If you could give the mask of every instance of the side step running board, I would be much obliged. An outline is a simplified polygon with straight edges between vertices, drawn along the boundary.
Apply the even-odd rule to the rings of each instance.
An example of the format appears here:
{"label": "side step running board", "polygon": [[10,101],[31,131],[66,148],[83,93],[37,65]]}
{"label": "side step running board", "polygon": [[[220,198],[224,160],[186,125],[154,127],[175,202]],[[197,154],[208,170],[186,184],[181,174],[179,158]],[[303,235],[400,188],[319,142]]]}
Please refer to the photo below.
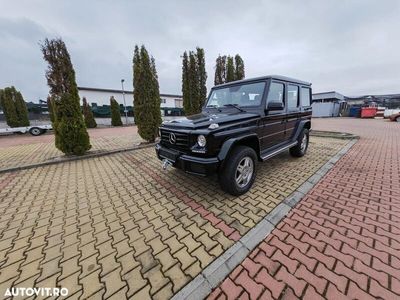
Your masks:
{"label": "side step running board", "polygon": [[297,145],[298,142],[296,141],[285,146],[267,154],[264,156],[261,155],[261,157],[263,161],[267,160],[280,153],[292,147]]}

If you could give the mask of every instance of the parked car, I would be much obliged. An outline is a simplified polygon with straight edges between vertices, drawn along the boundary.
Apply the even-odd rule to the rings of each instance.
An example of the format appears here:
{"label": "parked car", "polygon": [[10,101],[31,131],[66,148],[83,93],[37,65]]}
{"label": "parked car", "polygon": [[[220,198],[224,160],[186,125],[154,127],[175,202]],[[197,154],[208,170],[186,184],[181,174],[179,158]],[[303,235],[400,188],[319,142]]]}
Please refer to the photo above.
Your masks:
{"label": "parked car", "polygon": [[306,153],[309,143],[309,132],[311,128],[311,116],[312,112],[311,103],[311,83],[281,76],[274,75],[250,79],[242,80],[216,86],[211,89],[209,96],[200,114],[165,122],[160,127],[161,140],[156,146],[156,152],[159,159],[163,161],[163,167],[166,168],[171,165],[188,173],[205,176],[217,172],[221,188],[232,195],[241,195],[248,191],[254,182],[256,175],[256,166],[259,161],[264,161],[288,149],[293,157],[302,157]]}
{"label": "parked car", "polygon": [[400,122],[400,112],[395,114],[394,114],[389,117],[390,120],[393,121]]}

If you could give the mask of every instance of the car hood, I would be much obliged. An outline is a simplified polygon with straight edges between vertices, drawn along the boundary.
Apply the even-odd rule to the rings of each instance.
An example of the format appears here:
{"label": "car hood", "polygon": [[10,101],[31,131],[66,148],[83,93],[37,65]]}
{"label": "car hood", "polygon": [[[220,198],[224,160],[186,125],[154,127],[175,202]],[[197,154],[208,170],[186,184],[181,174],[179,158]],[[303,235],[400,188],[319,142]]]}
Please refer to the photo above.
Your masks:
{"label": "car hood", "polygon": [[202,113],[190,116],[163,122],[162,127],[167,128],[172,128],[203,129],[208,128],[209,125],[215,123],[220,126],[225,125],[229,123],[233,123],[250,119],[255,119],[253,118],[259,117],[259,114],[246,112],[222,113],[210,113],[202,112]]}

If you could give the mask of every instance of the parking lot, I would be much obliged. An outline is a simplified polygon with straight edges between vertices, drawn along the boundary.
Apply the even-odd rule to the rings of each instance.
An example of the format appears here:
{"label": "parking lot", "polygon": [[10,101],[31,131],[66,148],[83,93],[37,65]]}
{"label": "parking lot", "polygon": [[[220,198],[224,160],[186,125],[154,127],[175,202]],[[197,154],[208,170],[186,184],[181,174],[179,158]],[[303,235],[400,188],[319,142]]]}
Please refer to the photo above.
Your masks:
{"label": "parking lot", "polygon": [[[240,197],[229,196],[220,190],[215,177],[201,178],[185,174],[178,170],[163,171],[152,147],[121,153],[0,174],[0,295],[9,287],[67,287],[71,298],[102,298],[167,299],[177,293],[211,263],[233,245],[347,144],[350,140],[316,137],[311,137],[309,151],[305,157],[297,159],[286,153],[259,165],[256,182],[250,192]],[[397,215],[400,210],[399,165],[399,125],[381,120],[324,119],[314,121],[314,129],[356,133],[362,137],[350,150],[272,233],[210,296],[214,298],[237,297],[272,295],[274,299],[293,292],[297,297],[313,292],[316,296],[345,295],[357,289],[371,296],[377,291],[400,295],[400,287],[398,279],[400,234]],[[1,138],[0,156],[3,167],[15,163],[10,154],[16,149],[27,147],[51,147],[51,142],[8,144]],[[123,133],[94,138],[93,143],[105,148],[132,142],[136,138]],[[254,259],[261,251],[274,263],[274,272]],[[338,278],[328,272],[342,267],[341,261],[351,271]],[[291,255],[298,252],[314,262],[311,267],[304,261]],[[321,286],[305,271],[325,278]],[[340,247],[327,253],[326,248],[330,242],[339,243]],[[371,259],[363,265],[355,262],[365,257]],[[364,285],[357,281],[356,274],[363,274]],[[277,282],[260,279],[264,273]],[[308,233],[308,237],[295,235],[302,230]],[[356,244],[362,239],[369,248]]]}

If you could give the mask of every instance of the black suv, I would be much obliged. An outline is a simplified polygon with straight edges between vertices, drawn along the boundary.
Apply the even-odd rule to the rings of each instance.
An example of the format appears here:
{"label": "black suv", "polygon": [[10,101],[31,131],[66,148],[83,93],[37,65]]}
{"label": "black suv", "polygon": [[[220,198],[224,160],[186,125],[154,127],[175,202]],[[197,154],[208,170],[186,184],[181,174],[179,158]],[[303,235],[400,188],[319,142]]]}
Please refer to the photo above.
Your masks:
{"label": "black suv", "polygon": [[311,83],[281,76],[271,76],[262,77],[232,82],[216,86],[211,91],[207,101],[200,114],[165,122],[160,127],[161,140],[156,146],[156,152],[159,159],[163,161],[163,168],[171,165],[192,174],[204,176],[218,172],[221,188],[232,195],[241,195],[249,190],[255,179],[257,162],[266,160],[288,149],[293,156],[300,157],[306,153],[309,140],[309,131],[311,127]]}

